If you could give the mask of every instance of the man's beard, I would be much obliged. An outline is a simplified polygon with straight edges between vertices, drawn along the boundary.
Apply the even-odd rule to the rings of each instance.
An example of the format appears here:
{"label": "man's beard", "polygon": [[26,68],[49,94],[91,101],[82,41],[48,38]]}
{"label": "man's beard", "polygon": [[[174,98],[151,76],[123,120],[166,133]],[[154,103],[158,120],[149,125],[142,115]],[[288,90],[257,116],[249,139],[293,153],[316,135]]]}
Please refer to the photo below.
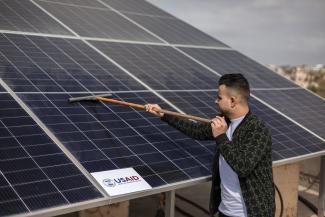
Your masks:
{"label": "man's beard", "polygon": [[221,107],[217,107],[217,108],[219,112],[218,116],[222,116],[221,117],[223,116],[227,118],[228,118],[229,113],[228,112],[221,109],[219,108]]}

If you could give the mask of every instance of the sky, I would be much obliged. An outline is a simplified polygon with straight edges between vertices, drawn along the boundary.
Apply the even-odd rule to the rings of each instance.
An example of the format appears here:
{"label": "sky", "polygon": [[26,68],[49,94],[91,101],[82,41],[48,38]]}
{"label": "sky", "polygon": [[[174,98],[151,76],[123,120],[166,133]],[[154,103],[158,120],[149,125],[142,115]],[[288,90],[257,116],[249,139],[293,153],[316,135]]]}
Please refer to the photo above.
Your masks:
{"label": "sky", "polygon": [[235,49],[245,54],[263,64],[294,65],[306,64],[310,65],[321,64],[325,64],[325,0],[246,0],[242,1],[228,0],[146,0],[211,35]]}

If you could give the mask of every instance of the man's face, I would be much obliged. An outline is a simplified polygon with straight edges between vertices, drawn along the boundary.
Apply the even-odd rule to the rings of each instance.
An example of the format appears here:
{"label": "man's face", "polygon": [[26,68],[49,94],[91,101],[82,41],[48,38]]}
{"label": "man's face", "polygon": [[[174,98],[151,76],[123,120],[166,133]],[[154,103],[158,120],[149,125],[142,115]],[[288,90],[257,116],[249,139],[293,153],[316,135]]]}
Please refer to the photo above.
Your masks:
{"label": "man's face", "polygon": [[220,85],[218,88],[218,95],[216,100],[215,101],[215,102],[221,113],[227,117],[228,117],[229,113],[231,110],[231,98],[229,94],[226,86],[224,85]]}

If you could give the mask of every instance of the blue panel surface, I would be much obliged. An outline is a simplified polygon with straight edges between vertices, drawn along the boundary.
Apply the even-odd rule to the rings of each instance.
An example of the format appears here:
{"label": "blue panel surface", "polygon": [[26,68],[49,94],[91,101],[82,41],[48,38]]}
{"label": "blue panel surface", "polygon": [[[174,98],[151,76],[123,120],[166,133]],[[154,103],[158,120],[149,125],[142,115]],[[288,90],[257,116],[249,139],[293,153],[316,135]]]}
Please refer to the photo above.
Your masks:
{"label": "blue panel surface", "polygon": [[64,39],[29,36],[5,34],[0,34],[0,76],[15,92],[71,92],[123,90],[137,90],[144,88],[137,82],[106,59],[81,41]]}
{"label": "blue panel surface", "polygon": [[[271,131],[273,143],[273,161],[288,160],[295,157],[302,157],[309,154],[323,151],[325,148],[325,143],[321,140],[297,125],[253,98],[250,99],[250,108],[252,112],[264,120]],[[170,101],[181,109],[188,113],[207,117],[207,118],[215,116],[217,108],[214,102],[217,97],[217,92],[204,92],[200,91],[194,92],[189,91],[187,92],[162,92],[161,94]]]}
{"label": "blue panel surface", "polygon": [[217,85],[218,77],[173,48],[168,46],[145,45],[120,43],[98,42],[91,41],[90,42],[107,55],[145,83],[152,88],[156,90],[162,89],[167,90],[202,89],[215,89]]}
{"label": "blue panel surface", "polygon": [[107,8],[94,8],[71,5],[65,5],[47,2],[39,1],[38,3],[44,8],[59,19],[60,21],[64,23],[75,32],[81,36],[89,37],[104,38],[123,40],[127,40],[149,42],[161,42],[161,41],[136,25],[128,20],[117,13]]}
{"label": "blue panel surface", "polygon": [[30,1],[10,0],[0,0],[0,29],[4,30],[19,31],[29,32],[44,33],[67,35],[71,35],[71,33]]}
{"label": "blue panel surface", "polygon": [[[102,197],[101,193],[84,176],[77,168],[50,139],[9,94],[3,93],[0,96],[0,102],[1,106],[0,111],[0,216],[30,212],[35,210],[72,204],[76,202],[94,199]],[[63,175],[53,174],[54,170],[66,171],[67,166],[75,171],[75,174],[67,173]],[[88,191],[90,196],[84,197],[84,188]],[[69,186],[62,187],[62,183],[69,182]],[[73,198],[70,198],[71,191],[76,191]]]}
{"label": "blue panel surface", "polygon": [[325,103],[324,99],[306,90],[301,88],[302,89],[274,90],[267,90],[253,91],[254,96],[255,95],[286,115],[324,139],[325,139]]}
{"label": "blue panel surface", "polygon": [[205,49],[204,49],[194,48],[179,48],[188,54],[201,62],[215,71],[220,74],[237,73],[242,73],[248,80],[252,88],[268,88],[291,87],[298,87],[297,85],[283,77],[279,75],[262,65],[240,53],[236,51],[232,50]]}
{"label": "blue panel surface", "polygon": [[[63,5],[81,6],[92,7],[99,8],[101,8],[106,7],[98,1],[90,0],[45,0],[48,2],[59,3]],[[40,0],[36,0],[37,2]]]}
{"label": "blue panel surface", "polygon": [[139,24],[155,34],[166,41],[171,44],[194,45],[208,46],[221,47],[229,47],[223,43],[204,33],[183,21],[176,18],[170,17],[165,17],[145,16],[137,14],[125,14],[130,18],[135,21]]}
{"label": "blue panel surface", "polygon": [[225,44],[204,33],[190,25],[182,21],[160,9],[156,7],[148,2],[141,0],[130,1],[126,0],[104,0],[105,3],[111,7],[121,12],[126,15],[126,16],[169,43],[174,44],[200,45],[207,46],[227,47]]}
{"label": "blue panel surface", "polygon": [[144,0],[131,0],[133,1],[127,0],[103,0],[103,2],[107,4],[111,7],[121,12],[126,13],[144,14],[147,15],[162,16],[171,17],[171,15],[160,9],[148,2]]}

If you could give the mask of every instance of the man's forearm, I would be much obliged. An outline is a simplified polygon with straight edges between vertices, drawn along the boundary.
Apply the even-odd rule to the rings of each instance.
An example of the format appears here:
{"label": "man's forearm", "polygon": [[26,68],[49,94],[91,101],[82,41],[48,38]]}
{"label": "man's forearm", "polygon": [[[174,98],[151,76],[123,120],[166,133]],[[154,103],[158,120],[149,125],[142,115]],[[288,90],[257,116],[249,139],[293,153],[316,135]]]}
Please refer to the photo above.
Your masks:
{"label": "man's forearm", "polygon": [[201,140],[211,140],[213,139],[211,127],[209,124],[196,122],[190,120],[182,119],[165,114],[161,119],[185,134],[194,139]]}

